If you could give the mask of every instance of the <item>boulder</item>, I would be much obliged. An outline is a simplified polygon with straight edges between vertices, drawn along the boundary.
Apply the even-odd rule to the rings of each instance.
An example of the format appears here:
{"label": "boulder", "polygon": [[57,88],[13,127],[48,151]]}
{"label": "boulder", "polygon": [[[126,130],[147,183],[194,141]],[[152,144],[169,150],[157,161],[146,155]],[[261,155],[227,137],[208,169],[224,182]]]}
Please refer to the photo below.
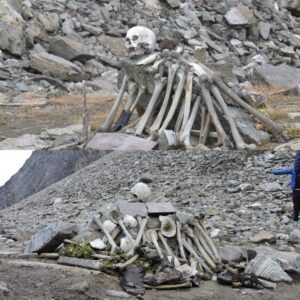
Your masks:
{"label": "boulder", "polygon": [[56,36],[49,39],[49,51],[56,55],[61,57],[67,60],[72,60],[76,57],[80,55],[84,55],[89,54],[89,49],[82,42],[76,41],[75,40],[64,37],[58,36]]}
{"label": "boulder", "polygon": [[9,51],[12,55],[22,56],[25,50],[25,38],[23,32],[24,27],[25,23],[21,15],[15,10],[10,6],[9,2],[5,0],[1,0],[0,3],[0,49]]}
{"label": "boulder", "polygon": [[220,256],[222,260],[224,263],[235,262],[239,262],[243,260],[243,250],[241,247],[237,246],[229,245],[225,245],[219,249]]}
{"label": "boulder", "polygon": [[56,225],[50,225],[44,228],[32,236],[31,240],[27,243],[24,252],[27,253],[35,253],[33,252],[41,253],[45,252],[46,253],[50,253],[54,251],[64,240],[72,238],[77,234],[78,230],[77,225],[76,225],[61,222]]}
{"label": "boulder", "polygon": [[42,13],[38,14],[38,20],[40,21],[44,28],[47,32],[54,32],[59,29],[60,25],[59,22],[59,18],[58,14],[54,13],[49,13],[41,14]]}
{"label": "boulder", "polygon": [[293,281],[291,277],[281,268],[279,264],[270,257],[265,255],[259,254],[261,255],[257,255],[254,259],[250,261],[245,270],[245,274],[252,274],[258,277],[259,277],[276,282],[280,282],[282,281],[287,282],[291,282]]}
{"label": "boulder", "polygon": [[264,230],[262,231],[261,231],[252,237],[251,236],[251,241],[255,243],[271,242],[275,242],[275,236],[270,232]]}
{"label": "boulder", "polygon": [[73,63],[68,61],[63,58],[44,52],[38,53],[32,53],[31,55],[30,66],[34,69],[46,75],[50,75],[48,73],[54,77],[67,81],[81,81],[84,77],[84,72],[80,67]]}

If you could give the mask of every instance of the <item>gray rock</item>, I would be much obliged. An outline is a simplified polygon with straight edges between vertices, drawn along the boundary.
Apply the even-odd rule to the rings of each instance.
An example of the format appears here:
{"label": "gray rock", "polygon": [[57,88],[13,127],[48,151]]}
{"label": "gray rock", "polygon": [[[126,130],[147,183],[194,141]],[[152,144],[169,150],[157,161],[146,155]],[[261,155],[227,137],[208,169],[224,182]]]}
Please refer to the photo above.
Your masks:
{"label": "gray rock", "polygon": [[55,251],[55,250],[65,239],[69,239],[74,237],[78,233],[78,229],[76,225],[61,222],[56,225],[50,225],[36,233],[31,239],[29,243],[25,247],[24,253],[31,253],[35,252],[39,253],[46,252],[46,253]]}
{"label": "gray rock", "polygon": [[221,258],[224,263],[235,262],[241,262],[243,259],[243,250],[240,246],[226,245],[219,249],[219,251]]}
{"label": "gray rock", "polygon": [[101,266],[101,265],[100,261],[87,259],[83,259],[71,257],[65,257],[63,256],[59,258],[57,262],[59,264],[71,266],[75,266],[93,270],[100,270]]}
{"label": "gray rock", "polygon": [[57,36],[56,36],[49,39],[49,51],[56,55],[66,59],[67,60],[72,60],[76,57],[80,55],[88,55],[89,51],[85,44],[81,42],[71,39],[63,37]]}
{"label": "gray rock", "polygon": [[259,277],[276,282],[291,282],[293,281],[291,277],[282,269],[278,263],[268,256],[260,254],[250,261],[245,270],[245,274],[253,274]]}
{"label": "gray rock", "polygon": [[2,0],[0,3],[0,12],[1,10],[0,19],[0,47],[2,50],[6,50],[15,55],[21,56],[25,50],[25,38],[23,32],[24,27],[25,23],[21,15],[17,11],[13,9],[9,2],[10,1]]}
{"label": "gray rock", "polygon": [[166,1],[172,8],[176,8],[180,7],[180,1],[178,0],[166,0]]}
{"label": "gray rock", "polygon": [[0,295],[1,299],[5,299],[3,298],[6,297],[9,295],[9,289],[6,283],[1,281],[0,282]]}
{"label": "gray rock", "polygon": [[263,230],[258,233],[251,238],[251,241],[255,243],[261,243],[265,242],[274,243],[275,241],[275,236],[270,232]]}
{"label": "gray rock", "polygon": [[266,192],[274,192],[279,191],[283,189],[281,185],[277,182],[267,182],[269,183],[264,183],[259,185],[259,189],[260,189]]}
{"label": "gray rock", "polygon": [[295,228],[295,230],[294,228],[290,234],[289,239],[289,241],[295,244],[299,244],[300,242],[300,229]]}
{"label": "gray rock", "polygon": [[247,143],[251,143],[260,144],[265,141],[269,140],[269,134],[263,131],[259,130],[256,129],[250,115],[246,112],[239,108],[235,107],[229,107],[230,112],[240,132],[244,138]]}
{"label": "gray rock", "polygon": [[264,64],[266,65],[259,66],[255,68],[255,74],[256,78],[253,78],[252,82],[260,82],[260,84],[264,83],[274,87],[288,87],[299,84],[300,80],[300,69],[283,64],[277,66],[273,66],[269,64]]}
{"label": "gray rock", "polygon": [[0,142],[0,149],[3,150],[19,149],[20,150],[33,150],[46,149],[48,146],[48,142],[44,141],[37,136],[38,135],[25,134],[17,138],[7,138]]}
{"label": "gray rock", "polygon": [[38,19],[42,24],[44,28],[47,32],[54,32],[58,29],[60,25],[59,22],[59,18],[58,14],[54,13],[49,13],[41,14],[42,13],[38,14]]}
{"label": "gray rock", "polygon": [[264,22],[259,22],[259,29],[261,37],[266,40],[269,38],[269,34],[270,34],[271,27],[270,23]]}
{"label": "gray rock", "polygon": [[90,289],[90,285],[88,281],[84,280],[79,282],[78,282],[71,285],[69,289],[69,290],[74,291],[81,293],[84,293]]}
{"label": "gray rock", "polygon": [[107,296],[119,298],[130,298],[131,296],[131,295],[123,291],[111,290],[106,290],[105,293]]}
{"label": "gray rock", "polygon": [[57,78],[68,81],[78,81],[84,79],[84,73],[82,69],[77,65],[62,58],[48,53],[41,52],[39,53],[32,53],[31,55],[30,66],[34,69],[42,73],[47,75],[49,72],[53,76]]}
{"label": "gray rock", "polygon": [[254,17],[253,13],[248,7],[244,6],[238,6],[230,9],[224,16],[229,25],[235,25],[233,26],[243,25],[247,25],[253,22]]}

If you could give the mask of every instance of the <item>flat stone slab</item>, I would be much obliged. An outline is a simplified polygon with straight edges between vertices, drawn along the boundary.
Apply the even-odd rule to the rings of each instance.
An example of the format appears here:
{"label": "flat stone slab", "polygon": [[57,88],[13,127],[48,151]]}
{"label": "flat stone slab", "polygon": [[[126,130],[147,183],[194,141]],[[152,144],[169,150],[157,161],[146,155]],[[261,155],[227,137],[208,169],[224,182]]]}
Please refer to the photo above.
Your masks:
{"label": "flat stone slab", "polygon": [[253,19],[254,18],[253,13],[248,7],[244,6],[237,6],[239,7],[234,7],[228,11],[225,15],[225,18],[229,25],[236,25],[234,26],[243,25],[247,25],[251,23],[252,23]]}
{"label": "flat stone slab", "polygon": [[268,64],[264,64],[264,65],[256,67],[255,69],[255,73],[259,80],[255,79],[253,80],[256,81],[260,82],[261,80],[267,84],[274,87],[290,87],[299,84],[300,80],[300,69],[290,66],[283,64],[276,66],[275,66]]}
{"label": "flat stone slab", "polygon": [[144,203],[136,202],[132,203],[124,202],[123,202],[118,205],[118,206],[120,213],[124,215],[130,215],[134,217],[139,216],[146,217],[148,213],[147,210],[146,206]]}
{"label": "flat stone slab", "polygon": [[154,202],[150,202],[146,204],[148,210],[148,214],[150,215],[165,214],[172,214],[176,213],[176,210],[171,203],[162,203]]}
{"label": "flat stone slab", "polygon": [[151,141],[141,138],[122,133],[97,133],[94,137],[88,144],[86,148],[94,149],[99,150],[137,150],[149,151],[153,149],[157,146],[157,142]]}
{"label": "flat stone slab", "polygon": [[101,264],[100,262],[96,260],[84,259],[69,257],[68,257],[63,256],[59,258],[57,262],[59,264],[70,266],[74,266],[88,269],[95,270],[100,270],[101,266]]}
{"label": "flat stone slab", "polygon": [[33,235],[31,240],[25,243],[25,248],[24,253],[34,253],[32,252],[43,253],[41,252],[49,253],[53,252],[65,239],[69,239],[73,237],[78,231],[77,225],[73,225],[65,223],[59,223],[57,226],[53,225],[49,225],[38,232],[34,235]]}

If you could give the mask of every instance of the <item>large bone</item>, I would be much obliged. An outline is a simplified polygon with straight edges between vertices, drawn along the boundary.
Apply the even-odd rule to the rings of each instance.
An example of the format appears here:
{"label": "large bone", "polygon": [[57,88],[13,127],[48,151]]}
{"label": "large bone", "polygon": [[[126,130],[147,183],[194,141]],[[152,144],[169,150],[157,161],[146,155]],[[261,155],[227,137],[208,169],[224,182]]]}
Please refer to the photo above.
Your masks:
{"label": "large bone", "polygon": [[201,86],[201,94],[205,102],[207,109],[210,114],[214,125],[219,136],[221,140],[221,142],[225,147],[228,143],[228,138],[220,122],[214,107],[212,99],[210,93],[207,89],[203,83]]}
{"label": "large bone", "polygon": [[146,90],[146,87],[142,85],[140,85],[139,88],[138,94],[136,98],[136,99],[132,105],[129,110],[132,114],[135,109],[142,96],[143,96]]}
{"label": "large bone", "polygon": [[200,141],[199,144],[201,144],[205,145],[206,143],[209,132],[209,130],[211,122],[211,115],[208,113],[207,112],[206,107],[205,109],[203,108],[201,112],[202,117],[204,114],[204,125],[205,126],[201,127],[200,137]]}
{"label": "large bone", "polygon": [[164,257],[161,249],[158,243],[158,237],[156,231],[153,229],[148,229],[146,233],[146,235],[148,238],[148,240],[151,240],[155,247],[161,259],[164,259]]}
{"label": "large bone", "polygon": [[184,106],[184,112],[181,130],[180,134],[181,132],[181,135],[184,129],[189,119],[191,108],[192,98],[193,80],[193,73],[191,72],[189,72],[187,76],[185,93]]}
{"label": "large bone", "polygon": [[205,239],[208,245],[212,251],[214,256],[219,264],[220,262],[221,264],[221,259],[219,254],[214,244],[204,228],[204,226],[202,225],[200,220],[197,220],[199,221],[194,223],[196,228],[199,230]]}
{"label": "large bone", "polygon": [[175,125],[174,131],[177,133],[179,133],[181,128],[184,114],[184,107],[185,105],[183,101],[181,107],[182,108],[180,108],[177,119]]}
{"label": "large bone", "polygon": [[182,142],[186,147],[188,149],[192,148],[192,146],[190,142],[190,136],[191,130],[195,121],[200,104],[200,97],[197,97],[193,107],[192,112],[188,121],[182,133],[179,138],[181,144]]}
{"label": "large bone", "polygon": [[117,131],[121,129],[123,126],[127,125],[128,122],[131,116],[131,112],[130,109],[135,99],[136,94],[138,90],[138,86],[134,81],[130,80],[129,79],[127,84],[128,86],[128,99],[126,104],[120,115],[113,128],[113,131]]}
{"label": "large bone", "polygon": [[168,244],[165,238],[160,231],[159,233],[158,231],[158,236],[166,250],[168,255],[171,256],[175,257],[175,256]]}
{"label": "large bone", "polygon": [[211,275],[213,275],[213,273],[211,269],[207,266],[203,260],[189,244],[185,238],[183,236],[182,241],[183,245],[190,254],[198,261],[199,265]]}
{"label": "large bone", "polygon": [[175,64],[173,65],[169,64],[168,69],[168,79],[166,91],[164,99],[159,112],[156,119],[152,125],[150,129],[150,131],[151,133],[159,129],[159,127],[160,127],[167,108],[171,94],[174,80],[176,74],[179,67],[179,64]]}
{"label": "large bone", "polygon": [[267,125],[280,140],[282,140],[282,129],[283,127],[281,125],[277,124],[256,110],[244,101],[229,88],[222,80],[219,76],[214,76],[213,79],[215,83],[220,89],[222,91],[233,100],[243,108],[256,117],[262,122]]}
{"label": "large bone", "polygon": [[176,221],[176,225],[177,239],[179,247],[180,255],[185,261],[186,259],[186,258],[184,250],[182,241],[181,228],[181,223],[178,221]]}
{"label": "large bone", "polygon": [[95,216],[94,219],[94,221],[99,228],[100,229],[102,230],[106,237],[108,241],[111,246],[111,254],[112,256],[115,252],[117,248],[117,246],[116,244],[109,233],[104,227],[102,221],[101,223],[101,219],[97,216]]}
{"label": "large bone", "polygon": [[141,135],[148,121],[152,114],[160,95],[166,84],[167,80],[166,78],[161,78],[157,73],[154,79],[154,90],[151,98],[144,114],[136,129],[135,135]]}
{"label": "large bone", "polygon": [[117,264],[115,267],[121,270],[125,269],[127,266],[135,262],[139,257],[139,255],[136,255],[134,256],[128,260],[126,262]]}
{"label": "large bone", "polygon": [[217,100],[221,107],[228,121],[229,125],[230,126],[232,135],[236,145],[237,149],[245,149],[247,148],[247,144],[244,141],[240,134],[232,117],[229,110],[227,105],[220,92],[218,88],[214,85],[212,85],[211,90],[212,93],[215,99]]}
{"label": "large bone", "polygon": [[186,70],[181,70],[177,73],[179,77],[179,83],[173,99],[172,104],[167,115],[167,116],[164,121],[158,132],[159,136],[161,135],[163,131],[167,128],[173,117],[175,113],[183,91],[186,79],[187,73],[186,75]]}
{"label": "large bone", "polygon": [[100,132],[105,132],[110,131],[114,120],[119,107],[123,98],[123,96],[125,92],[128,80],[128,76],[126,75],[125,75],[123,80],[122,85],[117,98],[114,104],[112,109],[103,125],[97,130]]}
{"label": "large bone", "polygon": [[186,228],[186,234],[192,239],[194,243],[197,247],[200,253],[209,266],[215,271],[216,270],[216,266],[214,262],[212,260],[208,255],[204,249],[201,245],[198,239],[194,234],[192,229],[188,226]]}

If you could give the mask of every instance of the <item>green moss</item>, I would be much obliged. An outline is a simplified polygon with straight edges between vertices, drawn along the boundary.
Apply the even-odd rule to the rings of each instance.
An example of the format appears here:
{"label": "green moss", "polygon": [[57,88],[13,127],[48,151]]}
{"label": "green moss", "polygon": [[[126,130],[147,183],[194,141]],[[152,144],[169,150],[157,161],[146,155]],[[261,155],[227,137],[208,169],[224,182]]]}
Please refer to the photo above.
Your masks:
{"label": "green moss", "polygon": [[60,252],[61,255],[66,256],[80,258],[85,258],[89,259],[92,258],[95,253],[93,249],[91,248],[90,244],[84,241],[75,241],[75,242],[64,247]]}

